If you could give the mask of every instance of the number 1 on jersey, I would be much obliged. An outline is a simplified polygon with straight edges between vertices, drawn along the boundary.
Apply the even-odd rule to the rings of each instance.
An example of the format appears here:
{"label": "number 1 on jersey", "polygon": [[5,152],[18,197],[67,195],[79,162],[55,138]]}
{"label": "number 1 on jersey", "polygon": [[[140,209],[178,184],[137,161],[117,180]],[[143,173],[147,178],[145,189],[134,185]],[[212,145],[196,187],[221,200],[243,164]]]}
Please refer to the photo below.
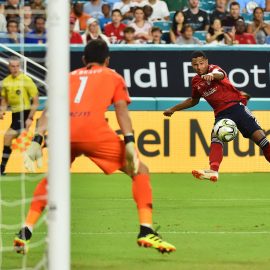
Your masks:
{"label": "number 1 on jersey", "polygon": [[87,76],[80,76],[79,78],[81,82],[80,81],[80,85],[77,93],[74,100],[74,103],[80,103],[82,96],[86,87],[87,82],[88,78]]}

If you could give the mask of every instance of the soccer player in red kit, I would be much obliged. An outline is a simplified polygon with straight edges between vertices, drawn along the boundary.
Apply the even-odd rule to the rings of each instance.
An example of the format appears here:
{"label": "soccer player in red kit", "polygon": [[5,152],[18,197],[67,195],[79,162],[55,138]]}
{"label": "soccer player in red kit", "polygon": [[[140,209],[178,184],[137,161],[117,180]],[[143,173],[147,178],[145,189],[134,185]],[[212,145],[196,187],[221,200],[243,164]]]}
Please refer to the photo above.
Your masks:
{"label": "soccer player in red kit", "polygon": [[[165,110],[164,115],[167,116],[171,116],[174,112],[183,110],[194,106],[199,103],[201,97],[203,97],[213,109],[215,116],[215,124],[221,119],[226,118],[233,120],[244,137],[252,140],[261,148],[267,161],[270,162],[270,144],[264,132],[257,122],[257,121],[246,106],[248,96],[244,93],[236,89],[229,80],[225,71],[216,65],[209,64],[206,55],[201,51],[195,51],[192,55],[192,66],[197,75],[192,78],[192,92],[191,97],[169,109]],[[209,156],[210,170],[193,170],[192,173],[197,179],[208,179],[214,182],[218,180],[218,171],[223,158],[223,142],[218,139],[212,130],[211,137],[211,143]]]}
{"label": "soccer player in red kit", "polygon": [[[152,229],[152,193],[149,172],[147,166],[139,160],[135,147],[131,120],[129,116],[127,105],[131,102],[126,85],[123,77],[111,69],[107,67],[109,63],[109,50],[107,44],[102,40],[93,40],[86,45],[84,52],[85,67],[74,71],[70,73],[70,127],[71,149],[71,163],[79,156],[83,154],[89,158],[107,174],[110,174],[117,170],[121,170],[132,178],[132,190],[134,201],[136,202],[139,216],[140,229],[137,240],[138,245],[148,247],[152,247],[163,253],[167,253],[177,250],[174,246],[162,240],[158,234]],[[47,203],[44,197],[47,193],[46,188],[48,179],[44,178],[37,186],[35,190],[33,199],[24,226],[20,231],[14,241],[15,250],[19,253],[27,253],[27,245],[32,235],[32,230]],[[25,155],[25,162],[26,168],[31,169],[35,161],[39,161],[41,156],[41,145],[46,128],[47,122],[45,113],[43,113],[38,125],[36,135]],[[121,130],[124,135],[124,141],[110,128],[105,118],[105,113],[110,105],[114,104],[117,120]]]}

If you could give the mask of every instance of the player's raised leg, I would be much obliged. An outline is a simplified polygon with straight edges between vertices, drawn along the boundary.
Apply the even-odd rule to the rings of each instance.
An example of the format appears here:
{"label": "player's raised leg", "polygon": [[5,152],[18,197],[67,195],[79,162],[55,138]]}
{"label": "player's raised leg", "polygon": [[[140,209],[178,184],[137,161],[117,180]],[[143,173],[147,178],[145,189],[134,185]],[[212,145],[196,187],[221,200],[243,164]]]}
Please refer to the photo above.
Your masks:
{"label": "player's raised leg", "polygon": [[218,179],[218,174],[219,168],[223,158],[223,142],[218,139],[215,135],[213,131],[212,130],[211,139],[211,143],[210,148],[209,159],[210,169],[205,169],[193,170],[192,172],[193,176],[201,180],[209,180],[215,183]]}

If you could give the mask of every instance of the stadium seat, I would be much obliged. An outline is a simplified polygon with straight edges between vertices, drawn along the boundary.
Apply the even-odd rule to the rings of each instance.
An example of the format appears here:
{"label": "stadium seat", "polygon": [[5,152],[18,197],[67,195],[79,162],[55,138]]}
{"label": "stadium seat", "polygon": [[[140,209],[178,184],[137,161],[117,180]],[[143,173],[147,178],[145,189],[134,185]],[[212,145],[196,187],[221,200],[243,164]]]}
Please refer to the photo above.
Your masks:
{"label": "stadium seat", "polygon": [[193,36],[197,38],[204,43],[206,42],[206,37],[207,31],[195,31],[193,35]]}
{"label": "stadium seat", "polygon": [[252,21],[253,19],[253,14],[243,13],[241,15],[244,19],[246,21]]}
{"label": "stadium seat", "polygon": [[171,43],[169,31],[163,31],[162,36],[162,40],[163,40],[167,43],[165,44],[170,44]]}
{"label": "stadium seat", "polygon": [[215,1],[211,1],[211,0],[209,1],[200,1],[200,9],[207,11],[209,13],[211,13],[215,8]]}
{"label": "stadium seat", "polygon": [[170,16],[170,21],[173,21],[174,16],[176,12],[177,11],[170,11],[170,15],[169,18]]}
{"label": "stadium seat", "polygon": [[264,15],[264,20],[268,22],[270,21],[270,12],[265,12]]}
{"label": "stadium seat", "polygon": [[155,21],[153,24],[153,26],[158,27],[163,31],[169,31],[171,27],[172,22],[170,21]]}

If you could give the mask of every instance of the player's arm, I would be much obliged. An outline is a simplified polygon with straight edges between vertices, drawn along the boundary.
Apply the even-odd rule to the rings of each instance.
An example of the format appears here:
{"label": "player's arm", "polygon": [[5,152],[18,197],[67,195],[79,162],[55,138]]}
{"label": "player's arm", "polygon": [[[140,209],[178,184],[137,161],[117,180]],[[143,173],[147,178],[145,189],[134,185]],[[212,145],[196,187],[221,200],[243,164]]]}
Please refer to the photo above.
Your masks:
{"label": "player's arm", "polygon": [[35,171],[35,164],[36,162],[38,168],[42,166],[42,158],[43,160],[42,153],[42,144],[44,140],[44,136],[47,129],[47,125],[48,121],[47,116],[47,110],[45,109],[42,113],[41,117],[38,119],[34,137],[30,145],[27,150],[24,154],[24,164],[26,169],[31,172]]}
{"label": "player's arm", "polygon": [[224,79],[225,75],[224,74],[221,70],[215,69],[211,72],[203,75],[201,75],[201,79],[202,78],[207,81],[220,80]]}
{"label": "player's arm", "polygon": [[5,114],[5,112],[7,109],[8,103],[5,97],[2,96],[1,99],[0,114],[0,119],[3,119]]}
{"label": "player's arm", "polygon": [[127,102],[124,100],[120,100],[114,103],[117,120],[121,130],[124,136],[125,145],[126,149],[126,165],[128,173],[132,175],[136,174],[138,171],[139,164],[139,160],[135,149],[135,141],[132,128],[132,124],[127,105]]}
{"label": "player's arm", "polygon": [[182,102],[166,110],[165,110],[163,114],[170,117],[174,112],[183,110],[194,106],[198,104],[200,99],[201,98],[193,98],[191,97]]}

